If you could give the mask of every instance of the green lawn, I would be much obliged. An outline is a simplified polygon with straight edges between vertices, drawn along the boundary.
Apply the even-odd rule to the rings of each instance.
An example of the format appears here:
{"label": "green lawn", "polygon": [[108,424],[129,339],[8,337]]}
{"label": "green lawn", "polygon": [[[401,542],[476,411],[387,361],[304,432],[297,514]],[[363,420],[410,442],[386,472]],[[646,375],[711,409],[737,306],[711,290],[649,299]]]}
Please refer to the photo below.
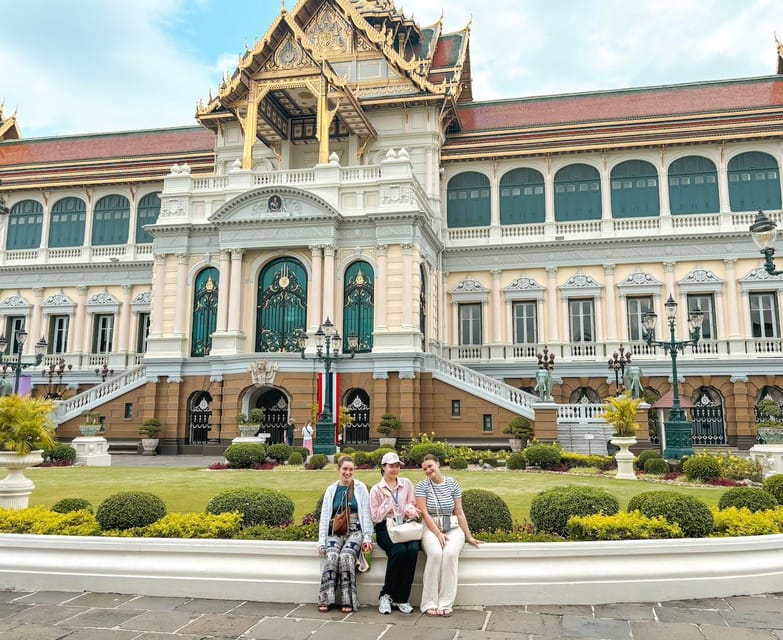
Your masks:
{"label": "green lawn", "polygon": [[[94,507],[111,494],[125,490],[142,490],[154,493],[162,498],[171,512],[203,511],[211,498],[224,489],[242,487],[266,487],[280,490],[292,498],[296,506],[295,517],[297,521],[313,508],[326,486],[337,479],[336,468],[332,465],[321,471],[307,471],[302,468],[281,466],[268,471],[236,470],[209,471],[203,468],[72,467],[27,469],[24,473],[35,482],[36,487],[30,499],[30,505],[50,505],[62,498],[80,497],[89,500]],[[515,520],[527,519],[531,500],[538,492],[550,487],[572,484],[604,488],[616,495],[623,509],[632,495],[650,490],[671,489],[696,496],[709,505],[716,505],[725,487],[683,487],[645,481],[616,480],[610,477],[586,476],[518,471],[452,471],[444,469],[445,473],[456,478],[464,489],[479,488],[495,492],[505,499]],[[379,480],[379,470],[357,471],[356,477],[370,486]],[[406,470],[401,473],[415,483],[424,478],[420,471]]]}

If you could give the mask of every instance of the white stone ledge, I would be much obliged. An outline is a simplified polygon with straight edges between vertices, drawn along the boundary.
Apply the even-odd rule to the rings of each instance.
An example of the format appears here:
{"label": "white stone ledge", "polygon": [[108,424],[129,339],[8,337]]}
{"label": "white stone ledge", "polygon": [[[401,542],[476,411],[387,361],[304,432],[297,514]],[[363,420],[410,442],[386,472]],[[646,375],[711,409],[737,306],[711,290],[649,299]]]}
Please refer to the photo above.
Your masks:
{"label": "white stone ledge", "polygon": [[[458,605],[556,604],[592,604],[622,602],[653,602],[676,599],[721,597],[783,591],[783,534],[757,537],[644,541],[486,544],[478,549],[466,546],[460,559]],[[26,590],[59,590],[301,603],[316,602],[320,573],[314,543],[265,541],[197,540],[44,536],[1,534],[0,539],[0,588]],[[360,600],[365,603],[376,603],[385,565],[384,553],[376,551],[371,571],[359,577]],[[421,554],[411,601],[418,602],[424,558]]]}

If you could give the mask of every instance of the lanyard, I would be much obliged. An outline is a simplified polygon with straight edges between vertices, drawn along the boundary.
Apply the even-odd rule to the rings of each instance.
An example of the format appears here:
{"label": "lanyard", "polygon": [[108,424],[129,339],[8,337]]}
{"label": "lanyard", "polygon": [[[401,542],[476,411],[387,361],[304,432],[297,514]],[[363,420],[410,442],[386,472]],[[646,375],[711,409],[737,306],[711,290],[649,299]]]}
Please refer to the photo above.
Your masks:
{"label": "lanyard", "polygon": [[399,504],[398,495],[400,487],[398,480],[398,484],[393,494],[391,490],[388,486],[386,488],[392,498],[395,508],[395,512],[399,511]]}

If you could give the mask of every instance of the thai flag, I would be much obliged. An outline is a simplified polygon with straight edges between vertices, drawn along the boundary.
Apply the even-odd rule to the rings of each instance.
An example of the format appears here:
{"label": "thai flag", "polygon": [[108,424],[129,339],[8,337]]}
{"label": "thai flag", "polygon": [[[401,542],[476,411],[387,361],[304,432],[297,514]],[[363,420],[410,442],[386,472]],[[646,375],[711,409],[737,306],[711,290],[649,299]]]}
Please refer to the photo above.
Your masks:
{"label": "thai flag", "polygon": [[[332,391],[331,406],[332,414],[331,418],[335,425],[335,444],[338,444],[340,435],[337,423],[337,419],[339,415],[340,381],[340,374],[335,372],[330,372],[332,379]],[[326,396],[326,376],[322,373],[318,373],[317,397],[319,416],[323,412],[324,406],[324,400]]]}

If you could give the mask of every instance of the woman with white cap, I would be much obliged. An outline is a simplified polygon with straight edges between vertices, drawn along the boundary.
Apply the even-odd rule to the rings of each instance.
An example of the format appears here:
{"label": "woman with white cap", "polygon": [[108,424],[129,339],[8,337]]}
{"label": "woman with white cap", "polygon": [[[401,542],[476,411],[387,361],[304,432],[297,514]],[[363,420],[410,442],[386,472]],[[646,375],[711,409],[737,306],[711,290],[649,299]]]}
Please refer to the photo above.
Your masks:
{"label": "woman with white cap", "polygon": [[401,462],[396,452],[389,452],[383,455],[381,463],[382,479],[370,490],[370,509],[378,544],[387,555],[387,562],[384,583],[380,593],[378,611],[383,614],[390,614],[393,606],[406,615],[412,613],[413,608],[408,601],[416,567],[419,547],[419,541],[392,543],[387,530],[386,519],[393,518],[399,522],[417,519],[419,515],[415,503],[415,492],[411,481],[403,477],[399,477]]}

